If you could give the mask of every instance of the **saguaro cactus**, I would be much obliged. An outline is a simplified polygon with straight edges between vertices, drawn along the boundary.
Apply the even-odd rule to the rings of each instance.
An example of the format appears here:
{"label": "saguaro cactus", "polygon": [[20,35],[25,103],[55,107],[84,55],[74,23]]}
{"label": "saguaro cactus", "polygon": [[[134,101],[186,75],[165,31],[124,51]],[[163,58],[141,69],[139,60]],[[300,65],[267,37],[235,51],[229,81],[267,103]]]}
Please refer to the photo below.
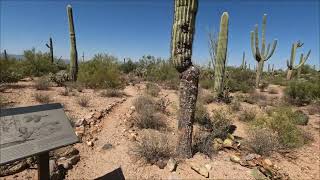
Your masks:
{"label": "saguaro cactus", "polygon": [[7,62],[8,58],[8,57],[6,49],[4,49],[4,60],[6,60]]}
{"label": "saguaro cactus", "polygon": [[193,122],[198,92],[198,87],[199,77],[200,73],[197,67],[193,66],[191,59],[192,55],[192,46],[195,29],[195,23],[198,5],[198,0],[175,0],[174,9],[174,21],[172,29],[171,52],[172,58],[171,56],[172,62],[175,67],[180,74],[179,101],[178,133],[178,141],[176,150],[178,155],[183,158],[190,158],[192,155],[192,140]]}
{"label": "saguaro cactus", "polygon": [[265,13],[263,17],[262,30],[262,38],[261,51],[259,48],[258,26],[256,23],[254,31],[251,31],[251,47],[253,56],[258,63],[257,65],[256,76],[256,84],[255,82],[256,87],[258,87],[261,79],[261,77],[263,70],[264,62],[268,60],[273,54],[276,48],[277,44],[277,40],[275,38],[270,52],[270,44],[267,45],[267,49],[266,46],[265,38],[266,18],[267,15],[266,15]]}
{"label": "saguaro cactus", "polygon": [[240,68],[243,70],[245,70],[247,65],[245,59],[245,52],[243,52],[243,56],[242,61]]}
{"label": "saguaro cactus", "polygon": [[304,64],[307,60],[311,52],[311,50],[308,52],[306,57],[303,56],[303,52],[300,57],[300,61],[298,65],[294,66],[294,63],[296,55],[296,50],[301,47],[303,46],[303,42],[302,44],[299,40],[298,42],[292,44],[290,59],[290,60],[291,61],[287,60],[287,65],[288,69],[287,72],[287,80],[290,80],[292,76],[293,70],[298,70],[298,72],[297,77],[300,78],[300,74],[299,70]]}
{"label": "saguaro cactus", "polygon": [[50,58],[52,64],[54,61],[53,50],[53,46],[52,39],[50,36],[49,41],[49,46],[47,43],[46,45],[50,50]]}
{"label": "saguaro cactus", "polygon": [[73,6],[69,5],[67,7],[68,20],[69,24],[70,40],[71,45],[70,56],[70,77],[72,81],[76,81],[77,80],[78,66],[78,57],[76,45],[76,40],[74,26],[73,16],[72,7]]}
{"label": "saguaro cactus", "polygon": [[214,90],[215,98],[218,98],[222,96],[223,91],[224,87],[224,83],[225,67],[227,51],[228,39],[228,24],[229,16],[227,12],[224,12],[221,17],[220,26],[220,30],[218,38],[218,42],[216,58],[215,67],[215,73]]}

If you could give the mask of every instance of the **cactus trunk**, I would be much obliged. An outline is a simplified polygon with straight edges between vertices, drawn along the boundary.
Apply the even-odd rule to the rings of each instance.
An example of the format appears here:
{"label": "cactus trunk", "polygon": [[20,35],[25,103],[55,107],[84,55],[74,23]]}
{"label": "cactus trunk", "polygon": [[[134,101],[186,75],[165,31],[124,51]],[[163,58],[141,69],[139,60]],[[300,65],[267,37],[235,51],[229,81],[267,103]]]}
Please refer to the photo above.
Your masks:
{"label": "cactus trunk", "polygon": [[49,41],[49,45],[47,44],[45,45],[49,48],[50,52],[50,59],[51,63],[54,63],[53,48],[52,38],[50,36]]}
{"label": "cactus trunk", "polygon": [[6,60],[7,62],[8,58],[8,57],[6,49],[4,51],[4,60]]}
{"label": "cactus trunk", "polygon": [[174,20],[172,29],[171,50],[171,56],[172,62],[175,67],[180,74],[179,101],[178,132],[178,139],[176,151],[177,155],[182,158],[188,158],[192,157],[192,138],[193,124],[196,104],[198,92],[198,85],[200,72],[199,72],[198,68],[192,65],[191,57],[192,55],[192,46],[195,26],[195,22],[198,4],[198,0],[175,0],[174,9]]}
{"label": "cactus trunk", "polygon": [[293,70],[292,69],[288,69],[287,74],[286,80],[287,78],[287,80],[291,80]]}
{"label": "cactus trunk", "polygon": [[258,87],[260,83],[262,72],[263,74],[263,67],[264,61],[261,61],[257,63],[256,72],[256,79],[255,86]]}
{"label": "cactus trunk", "polygon": [[242,63],[240,68],[243,70],[244,69],[246,69],[246,65],[245,56],[245,52],[243,52],[243,54]]}
{"label": "cactus trunk", "polygon": [[214,88],[215,98],[218,98],[222,96],[224,87],[225,66],[226,60],[227,51],[228,37],[228,24],[229,16],[227,12],[224,12],[221,17],[220,26],[220,30],[218,40],[217,54],[216,57],[214,83]]}
{"label": "cactus trunk", "polygon": [[70,42],[71,47],[70,52],[70,79],[73,81],[77,81],[78,65],[78,57],[76,45],[76,40],[74,26],[73,14],[71,5],[68,5],[67,7],[67,11],[69,24]]}

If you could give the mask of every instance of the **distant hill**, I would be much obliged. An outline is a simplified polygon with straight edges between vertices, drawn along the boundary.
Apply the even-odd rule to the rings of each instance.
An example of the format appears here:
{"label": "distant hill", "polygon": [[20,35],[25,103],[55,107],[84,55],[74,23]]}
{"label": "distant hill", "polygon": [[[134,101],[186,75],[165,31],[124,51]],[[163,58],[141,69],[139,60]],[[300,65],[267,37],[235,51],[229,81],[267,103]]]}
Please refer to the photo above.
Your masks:
{"label": "distant hill", "polygon": [[[9,54],[7,54],[9,58],[15,58],[17,60],[25,60],[25,59],[24,55]],[[67,64],[71,63],[70,62],[70,60],[66,59],[60,59],[63,61]],[[4,53],[2,53],[1,52],[0,57],[4,57]]]}

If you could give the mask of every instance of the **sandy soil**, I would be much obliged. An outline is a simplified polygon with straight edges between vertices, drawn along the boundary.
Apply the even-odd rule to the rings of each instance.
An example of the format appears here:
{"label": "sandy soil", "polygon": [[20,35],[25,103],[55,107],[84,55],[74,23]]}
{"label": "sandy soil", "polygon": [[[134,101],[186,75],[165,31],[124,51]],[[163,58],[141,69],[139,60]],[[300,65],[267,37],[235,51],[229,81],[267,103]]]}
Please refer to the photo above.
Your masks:
{"label": "sandy soil", "polygon": [[[134,142],[130,138],[130,134],[135,133],[139,136],[145,132],[138,130],[134,131],[128,128],[126,122],[130,119],[128,113],[130,110],[133,101],[138,95],[143,94],[144,84],[139,84],[135,86],[128,86],[123,90],[127,95],[126,100],[117,106],[106,116],[101,120],[101,131],[92,135],[98,139],[91,148],[84,143],[79,143],[74,146],[80,151],[81,160],[67,173],[66,179],[93,179],[101,176],[119,167],[122,169],[124,174],[127,179],[206,179],[191,169],[189,164],[192,162],[203,165],[210,164],[213,168],[209,171],[210,175],[210,179],[254,179],[250,169],[230,161],[230,155],[236,152],[228,150],[221,151],[211,159],[204,155],[198,153],[192,158],[179,163],[176,172],[170,172],[166,168],[162,169],[154,165],[148,165],[132,157],[130,153],[130,148]],[[270,156],[270,160],[287,173],[293,179],[320,179],[320,136],[319,127],[320,121],[319,114],[310,116],[309,124],[304,128],[313,135],[314,141],[292,152],[283,154],[275,153]],[[120,98],[103,98],[99,96],[99,92],[87,89],[75,96],[61,96],[58,92],[64,89],[57,87],[53,87],[43,93],[49,93],[53,100],[64,104],[66,112],[69,116],[79,118],[85,116],[92,111],[96,109],[100,109],[115,101]],[[7,89],[2,95],[13,102],[13,106],[24,106],[37,104],[32,96],[36,91],[32,86],[32,82],[19,82],[20,87]],[[174,129],[166,133],[173,134],[176,127],[176,119],[175,115],[178,107],[178,95],[176,91],[170,90],[162,90],[159,96],[171,101],[168,108],[169,114],[166,118],[168,125]],[[237,127],[234,135],[247,138],[247,124],[243,122],[238,121],[237,115],[232,116],[234,123]],[[34,179],[36,176],[36,169],[28,169],[15,175],[6,177],[1,179]],[[76,102],[76,97],[83,95],[90,97],[90,106],[87,108],[81,108]],[[223,104],[212,103],[207,106],[209,112],[223,108],[227,108],[227,105]],[[278,98],[282,97],[282,87],[275,87],[279,89],[279,93],[270,95],[266,91],[264,94]],[[242,108],[258,108],[258,105],[250,105],[246,103],[241,103]],[[107,144],[111,144],[113,148],[106,150],[101,148]]]}

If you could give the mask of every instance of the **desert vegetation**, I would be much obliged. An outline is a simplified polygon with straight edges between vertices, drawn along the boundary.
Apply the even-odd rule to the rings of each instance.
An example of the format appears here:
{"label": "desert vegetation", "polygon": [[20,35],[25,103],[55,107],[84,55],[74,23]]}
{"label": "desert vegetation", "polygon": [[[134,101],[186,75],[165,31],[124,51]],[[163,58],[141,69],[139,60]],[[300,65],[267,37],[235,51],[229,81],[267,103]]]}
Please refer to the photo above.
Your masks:
{"label": "desert vegetation", "polygon": [[[59,175],[57,179],[92,179],[106,173],[116,166],[121,166],[126,177],[133,179],[166,179],[173,174],[180,178],[257,179],[320,179],[319,169],[320,157],[318,152],[320,140],[320,71],[307,64],[311,49],[305,56],[301,54],[299,64],[295,65],[296,52],[304,44],[300,41],[294,42],[288,55],[287,69],[275,69],[274,65],[268,64],[266,71],[264,65],[277,51],[277,38],[271,45],[266,43],[266,13],[262,18],[262,31],[260,40],[257,24],[251,32],[251,50],[256,66],[253,70],[244,52],[237,66],[228,65],[229,26],[232,18],[227,11],[221,14],[219,30],[218,35],[208,34],[210,60],[208,65],[196,64],[192,59],[193,41],[195,32],[198,7],[198,0],[174,1],[174,13],[171,38],[170,57],[166,59],[149,55],[134,59],[126,58],[122,60],[115,56],[105,53],[99,53],[84,62],[78,59],[73,11],[71,6],[67,5],[67,12],[70,40],[70,64],[55,56],[53,46],[54,39],[50,37],[47,46],[50,52],[46,53],[34,49],[24,51],[23,60],[18,60],[8,55],[6,50],[1,54],[0,65],[0,107],[5,108],[53,103],[61,103],[69,119],[80,142],[56,151],[50,157],[56,167],[51,173]],[[7,178],[27,178],[36,176],[36,160],[1,166],[0,176]],[[228,173],[214,175],[221,168]],[[73,161],[63,161],[77,156],[82,157]],[[71,150],[78,153],[64,155]]]}

